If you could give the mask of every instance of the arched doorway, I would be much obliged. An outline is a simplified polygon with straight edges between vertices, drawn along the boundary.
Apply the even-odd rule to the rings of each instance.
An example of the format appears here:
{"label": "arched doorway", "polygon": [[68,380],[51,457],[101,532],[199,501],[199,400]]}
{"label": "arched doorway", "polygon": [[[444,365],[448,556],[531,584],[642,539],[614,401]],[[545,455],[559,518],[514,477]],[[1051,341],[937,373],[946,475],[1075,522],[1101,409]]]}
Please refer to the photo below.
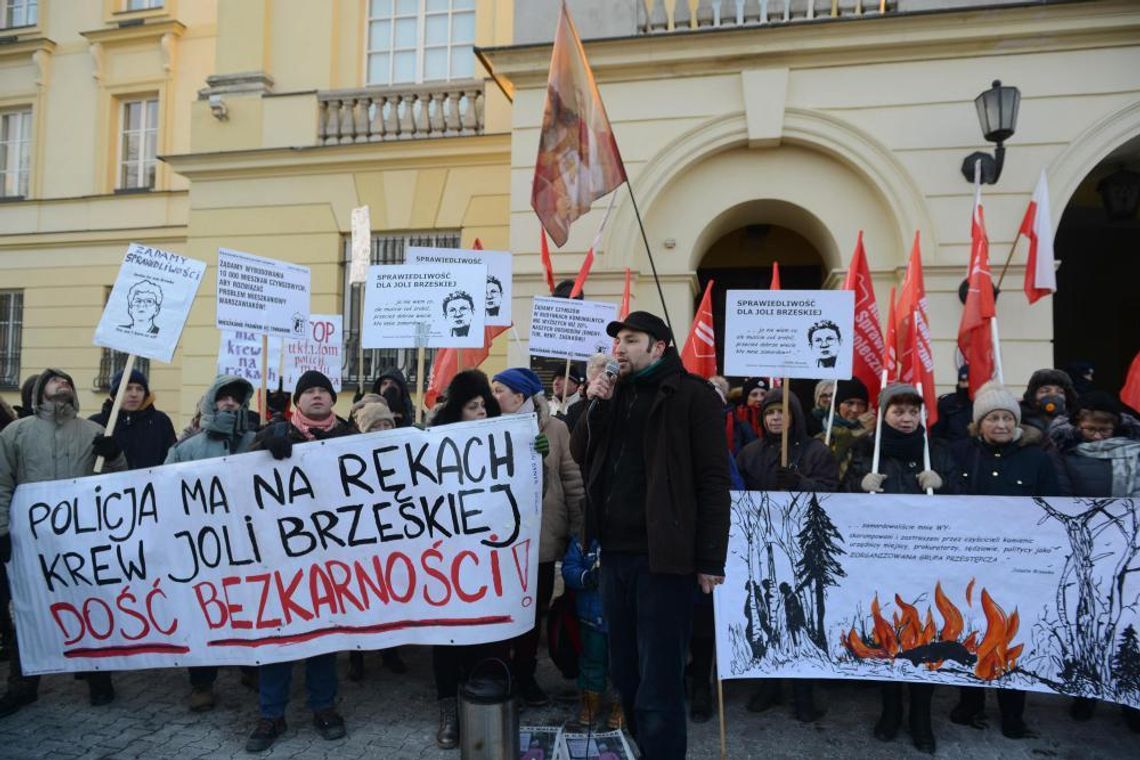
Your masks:
{"label": "arched doorway", "polygon": [[1055,251],[1060,264],[1057,274],[1058,292],[1053,296],[1054,358],[1056,367],[1065,368],[1076,362],[1089,361],[1095,366],[1095,386],[1115,394],[1122,385],[1131,360],[1140,349],[1140,226],[1140,217],[1134,207],[1130,216],[1111,218],[1102,193],[1106,180],[1134,179],[1140,182],[1140,137],[1135,137],[1117,148],[1084,177],[1064,209],[1055,239]]}

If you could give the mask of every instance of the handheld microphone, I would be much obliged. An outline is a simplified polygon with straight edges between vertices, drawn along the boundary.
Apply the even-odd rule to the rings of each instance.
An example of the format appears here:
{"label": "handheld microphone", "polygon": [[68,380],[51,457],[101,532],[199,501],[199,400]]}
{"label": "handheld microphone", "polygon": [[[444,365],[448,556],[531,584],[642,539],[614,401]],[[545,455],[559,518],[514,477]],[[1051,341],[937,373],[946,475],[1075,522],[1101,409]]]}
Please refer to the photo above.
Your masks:
{"label": "handheld microphone", "polygon": [[620,371],[620,365],[615,359],[611,358],[607,361],[603,372],[612,380],[616,379]]}

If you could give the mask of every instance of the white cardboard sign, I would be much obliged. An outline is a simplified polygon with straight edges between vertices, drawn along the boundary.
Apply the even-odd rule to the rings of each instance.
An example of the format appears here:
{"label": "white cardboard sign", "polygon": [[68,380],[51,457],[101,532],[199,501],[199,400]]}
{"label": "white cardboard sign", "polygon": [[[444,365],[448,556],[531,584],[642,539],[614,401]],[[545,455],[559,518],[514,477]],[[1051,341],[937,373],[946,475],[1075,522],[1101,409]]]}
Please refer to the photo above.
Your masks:
{"label": "white cardboard sign", "polygon": [[[249,331],[222,331],[220,335],[220,341],[217,362],[217,375],[235,375],[248,381],[255,387],[259,387],[261,379],[262,357],[262,335]],[[279,366],[282,339],[277,337],[269,337],[268,344],[269,349],[267,387],[274,389],[278,386]]]}
{"label": "white cardboard sign", "polygon": [[309,370],[316,370],[328,377],[335,391],[339,393],[341,389],[341,373],[344,354],[343,346],[344,340],[341,314],[312,314],[309,318],[305,338],[293,339],[286,341],[285,374],[285,387],[292,389],[302,374]]}
{"label": "white cardboard sign", "polygon": [[511,306],[512,302],[512,257],[510,252],[475,249],[463,249],[408,247],[406,251],[406,260],[408,264],[425,265],[440,265],[471,264],[487,266],[487,280],[484,304],[486,317],[485,324],[492,326],[510,326],[512,322]]}
{"label": "white cardboard sign", "polygon": [[206,263],[169,252],[131,242],[94,335],[94,344],[115,350],[165,362],[171,361],[197,290],[206,269]]}
{"label": "white cardboard sign", "polygon": [[352,209],[351,216],[351,246],[350,279],[351,284],[363,283],[367,276],[367,269],[370,263],[371,235],[370,210],[369,205]]}
{"label": "white cardboard sign", "polygon": [[243,330],[292,338],[304,336],[309,313],[310,291],[310,271],[308,267],[221,248],[218,257],[216,326],[220,330]]}
{"label": "white cardboard sign", "polygon": [[731,290],[726,293],[725,320],[725,374],[733,376],[758,376],[821,379],[846,379],[852,375],[854,292],[845,290],[809,291]]}
{"label": "white cardboard sign", "polygon": [[425,265],[372,265],[365,285],[363,339],[363,348],[417,348],[417,330],[420,325],[428,325],[423,345],[428,348],[481,348],[485,341],[483,300],[486,282],[486,266],[471,264]]}
{"label": "white cardboard sign", "polygon": [[608,323],[617,319],[617,304],[551,297],[535,297],[532,309],[529,353],[533,356],[585,360],[597,353],[608,353],[614,341],[605,331]]}

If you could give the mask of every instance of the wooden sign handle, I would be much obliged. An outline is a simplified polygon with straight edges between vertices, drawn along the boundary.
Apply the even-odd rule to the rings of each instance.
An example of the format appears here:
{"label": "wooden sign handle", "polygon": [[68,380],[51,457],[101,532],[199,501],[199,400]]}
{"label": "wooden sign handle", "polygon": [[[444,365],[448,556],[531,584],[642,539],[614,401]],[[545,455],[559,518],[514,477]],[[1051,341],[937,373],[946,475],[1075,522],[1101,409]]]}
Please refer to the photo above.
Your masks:
{"label": "wooden sign handle", "polygon": [[[134,354],[128,354],[127,358],[118,387],[116,391],[105,432],[109,436],[113,436],[125,392],[130,380],[136,358]],[[105,462],[103,456],[98,456],[95,461],[93,471],[96,475],[102,472]]]}

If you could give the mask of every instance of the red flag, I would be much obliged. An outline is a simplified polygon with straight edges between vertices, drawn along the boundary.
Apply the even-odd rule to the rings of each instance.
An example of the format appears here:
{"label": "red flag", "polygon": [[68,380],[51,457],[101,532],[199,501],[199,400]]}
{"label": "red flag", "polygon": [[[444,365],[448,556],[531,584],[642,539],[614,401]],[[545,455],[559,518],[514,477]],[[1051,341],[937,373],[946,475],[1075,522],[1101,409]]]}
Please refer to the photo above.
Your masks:
{"label": "red flag", "polygon": [[553,294],[556,286],[552,269],[552,265],[547,236],[545,229],[540,226],[541,256],[541,261],[550,293]]}
{"label": "red flag", "polygon": [[1030,304],[1035,303],[1040,298],[1055,292],[1057,288],[1054,261],[1054,246],[1049,197],[1046,176],[1043,168],[1020,228],[1019,232],[1030,239],[1030,246],[1025,273],[1024,289]]}
{"label": "red flag", "polygon": [[844,283],[843,288],[855,292],[853,373],[868,389],[872,406],[876,405],[881,382],[885,345],[872,281],[863,243],[863,233],[860,229],[855,248]]}
{"label": "red flag", "polygon": [[922,269],[919,232],[916,232],[910,259],[896,308],[898,320],[897,332],[899,345],[898,356],[900,379],[904,382],[915,384],[922,383],[927,409],[927,425],[932,426],[937,420],[937,400],[933,378],[933,357]]}
{"label": "red flag", "polygon": [[449,348],[438,350],[433,358],[428,385],[425,395],[425,405],[430,409],[445,390],[459,370],[459,352],[463,351],[464,363],[476,368],[489,356],[491,344],[496,337],[507,330],[508,326],[486,326],[484,330],[485,338],[483,347],[476,349],[463,349]]}
{"label": "red flag", "polygon": [[898,324],[896,310],[896,291],[892,285],[889,295],[889,307],[887,325],[887,331],[882,358],[883,367],[887,369],[887,381],[894,381],[899,376],[897,358]]}
{"label": "red flag", "polygon": [[480,239],[476,238],[473,244],[473,250],[483,250],[483,245]]}
{"label": "red flag", "polygon": [[628,316],[630,309],[630,294],[631,272],[628,266],[625,270],[625,278],[623,295],[619,309],[618,320],[623,320]]}
{"label": "red flag", "polygon": [[616,142],[583,47],[567,8],[563,2],[554,39],[539,146],[532,189],[531,205],[554,242],[561,248],[567,240],[571,223],[589,210],[593,201],[607,194],[626,181],[626,175]]}
{"label": "red flag", "polygon": [[685,369],[691,373],[707,379],[717,373],[715,337],[712,308],[712,293],[714,281],[710,280],[707,285],[703,297],[693,321],[692,327],[681,352],[681,359]]}
{"label": "red flag", "polygon": [[993,378],[995,370],[995,350],[991,320],[997,317],[993,293],[992,275],[988,257],[988,239],[985,228],[983,207],[976,201],[971,224],[971,251],[967,295],[960,322],[957,341],[959,349],[969,367],[969,392],[971,399],[977,389]]}
{"label": "red flag", "polygon": [[594,253],[593,248],[589,248],[573,286],[569,298],[573,299],[578,297],[582,292],[586,280],[592,267],[594,260]]}
{"label": "red flag", "polygon": [[1135,411],[1140,411],[1140,354],[1139,352],[1132,362],[1126,378],[1126,382],[1120,392],[1120,397],[1121,401]]}
{"label": "red flag", "polygon": [[771,284],[770,282],[769,290],[780,290],[781,288],[779,269],[778,262],[773,262]]}

